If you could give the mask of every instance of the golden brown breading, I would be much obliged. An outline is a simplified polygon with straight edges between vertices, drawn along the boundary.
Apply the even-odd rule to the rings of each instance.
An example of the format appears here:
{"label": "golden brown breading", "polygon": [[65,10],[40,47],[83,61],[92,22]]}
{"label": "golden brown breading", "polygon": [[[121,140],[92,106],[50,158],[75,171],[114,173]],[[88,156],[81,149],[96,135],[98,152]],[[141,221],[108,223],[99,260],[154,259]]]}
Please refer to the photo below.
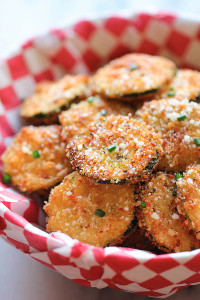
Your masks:
{"label": "golden brown breading", "polygon": [[187,99],[181,100],[167,98],[169,99],[155,100],[145,104],[142,108],[136,112],[136,117],[141,120],[154,127],[155,131],[160,134],[163,141],[162,146],[163,146],[164,154],[158,165],[158,170],[167,171],[184,171],[187,165],[194,163],[200,163],[200,149],[198,143],[198,139],[200,139],[200,132],[199,128],[200,124],[200,104],[193,102],[189,102]]}
{"label": "golden brown breading", "polygon": [[136,53],[128,54],[112,61],[108,64],[98,70],[91,80],[91,88],[93,92],[108,98],[117,99],[124,101],[135,102],[153,99],[157,92],[171,81],[174,75],[174,71],[176,67],[174,63],[166,58],[162,57]]}
{"label": "golden brown breading", "polygon": [[145,230],[146,234],[157,247],[166,252],[176,252],[189,251],[194,248],[196,249],[200,248],[200,242],[196,238],[193,232],[184,226],[184,220],[181,215],[179,215],[176,208],[175,201],[174,191],[176,187],[176,180],[174,174],[166,174],[159,171],[154,177],[146,186],[140,195],[141,199],[140,207],[138,206],[137,216],[139,224],[142,230]]}
{"label": "golden brown breading", "polygon": [[43,82],[39,84],[36,88],[35,92],[32,96],[28,98],[22,103],[21,114],[22,118],[31,124],[40,125],[44,124],[49,125],[58,122],[58,114],[63,110],[69,108],[70,104],[74,102],[87,96],[87,92],[88,76],[84,75],[67,75],[57,81],[53,82]]}
{"label": "golden brown breading", "polygon": [[185,220],[185,224],[187,225],[194,230],[198,239],[200,239],[200,165],[190,165],[192,166],[188,166],[185,173],[183,173],[183,177],[177,180],[177,196],[176,200],[178,211],[184,216]]}
{"label": "golden brown breading", "polygon": [[65,145],[61,139],[61,126],[56,125],[45,127],[44,126],[36,127],[31,126],[23,127],[19,133],[15,137],[11,144],[4,153],[2,157],[3,165],[3,171],[11,176],[12,184],[17,187],[23,192],[31,192],[41,190],[48,189],[61,181],[65,176],[71,172],[71,167],[69,161],[66,157],[65,152]]}
{"label": "golden brown breading", "polygon": [[103,185],[90,182],[87,177],[81,176],[77,171],[65,177],[63,182],[52,190],[50,196],[49,201],[44,208],[48,216],[47,230],[51,232],[60,231],[67,234],[73,238],[92,245],[103,247],[109,244],[115,245],[123,240],[123,235],[125,234],[134,218],[134,188],[130,186],[121,186]]}
{"label": "golden brown breading", "polygon": [[129,113],[134,114],[135,110],[130,106],[126,104],[120,102],[108,101],[103,99],[98,96],[93,97],[89,97],[86,101],[82,101],[77,104],[72,104],[69,110],[62,112],[59,116],[59,120],[62,125],[65,126],[63,130],[63,136],[64,140],[75,137],[76,135],[80,135],[84,132],[86,127],[92,122],[94,122],[104,117],[112,114],[117,115],[121,114],[122,115],[128,115]]}
{"label": "golden brown breading", "polygon": [[107,183],[120,183],[122,184],[126,182],[134,183],[148,179],[148,178],[162,156],[162,150],[160,136],[156,134],[153,128],[145,124],[134,119],[130,116],[117,116],[111,115],[98,122],[93,123],[89,125],[87,130],[83,135],[76,138],[76,140],[71,140],[67,146],[67,154],[70,159],[73,168],[77,170],[83,175],[85,175],[98,182]]}
{"label": "golden brown breading", "polygon": [[173,80],[165,90],[160,93],[155,98],[160,99],[168,97],[176,97],[176,99],[182,99],[187,98],[187,99],[199,102],[200,100],[200,72],[192,70],[186,69],[181,69],[177,71],[177,75],[173,78]]}

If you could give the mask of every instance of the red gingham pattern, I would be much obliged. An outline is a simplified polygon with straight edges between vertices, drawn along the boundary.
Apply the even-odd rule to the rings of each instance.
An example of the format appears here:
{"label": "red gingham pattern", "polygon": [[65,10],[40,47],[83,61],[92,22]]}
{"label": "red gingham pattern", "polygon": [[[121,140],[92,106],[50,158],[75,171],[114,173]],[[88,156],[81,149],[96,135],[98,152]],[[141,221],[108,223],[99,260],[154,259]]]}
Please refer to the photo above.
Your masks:
{"label": "red gingham pattern", "polygon": [[[180,66],[188,66],[194,68],[200,68],[200,23],[194,20],[190,20],[170,14],[162,13],[137,13],[127,16],[115,16],[105,17],[94,21],[88,20],[83,20],[68,28],[51,30],[48,34],[31,39],[24,44],[21,48],[8,59],[0,61],[0,156],[10,142],[11,138],[19,129],[21,125],[18,113],[20,101],[32,93],[36,83],[44,79],[56,79],[65,73],[90,72],[111,59],[132,51],[144,52],[152,54],[164,55],[172,59]],[[27,254],[37,261],[55,270],[74,281],[85,286],[101,288],[108,287],[150,296],[163,298],[173,294],[186,286],[200,284],[200,251],[196,250],[191,252],[162,255],[158,256],[147,252],[125,248],[109,247],[104,249],[83,244],[61,233],[48,234],[42,229],[44,225],[44,217],[41,207],[35,202],[15,192],[10,188],[0,183],[0,235],[6,241]]]}

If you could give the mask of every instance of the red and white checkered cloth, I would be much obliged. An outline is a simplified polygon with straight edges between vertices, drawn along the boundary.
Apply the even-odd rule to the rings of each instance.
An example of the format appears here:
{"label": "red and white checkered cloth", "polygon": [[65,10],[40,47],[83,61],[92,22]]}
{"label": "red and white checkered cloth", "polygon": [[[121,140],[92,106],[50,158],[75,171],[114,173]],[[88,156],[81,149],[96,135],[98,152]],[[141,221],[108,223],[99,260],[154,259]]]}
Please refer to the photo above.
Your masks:
{"label": "red and white checkered cloth", "polygon": [[[200,21],[170,14],[162,13],[134,13],[124,16],[110,16],[95,20],[83,20],[68,28],[51,30],[48,34],[34,38],[28,41],[9,58],[0,61],[0,155],[4,151],[15,133],[20,129],[21,125],[18,112],[21,99],[25,98],[33,92],[36,83],[44,79],[56,79],[65,73],[92,72],[109,60],[132,51],[142,52],[167,56],[176,62],[178,66],[200,69]],[[162,255],[158,256],[147,252],[125,248],[109,247],[104,249],[84,244],[72,239],[62,233],[48,234],[44,231],[44,217],[41,206],[25,197],[18,194],[10,188],[0,184],[0,234],[2,238],[36,260],[80,284],[87,286],[100,288],[109,287],[150,296],[163,298],[173,294],[182,288],[200,283],[200,249],[190,252]]]}

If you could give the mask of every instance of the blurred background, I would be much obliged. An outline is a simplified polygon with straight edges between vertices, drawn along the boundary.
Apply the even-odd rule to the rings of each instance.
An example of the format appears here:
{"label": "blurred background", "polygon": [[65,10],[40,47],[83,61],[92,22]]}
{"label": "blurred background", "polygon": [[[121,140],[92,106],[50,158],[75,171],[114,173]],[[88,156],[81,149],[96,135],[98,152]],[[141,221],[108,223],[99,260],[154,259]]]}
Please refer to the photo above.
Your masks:
{"label": "blurred background", "polygon": [[13,49],[20,43],[30,37],[47,30],[52,27],[64,26],[72,21],[89,16],[95,16],[101,13],[110,12],[116,12],[122,9],[134,10],[139,9],[158,8],[162,10],[175,11],[184,11],[188,13],[200,13],[200,1],[196,0],[138,0],[71,0],[73,1],[65,0],[0,0],[0,57],[4,56]]}
{"label": "blurred background", "polygon": [[[71,0],[0,0],[0,58],[4,57],[25,40],[30,37],[46,31],[50,28],[61,27],[71,23],[78,19],[82,19],[86,17],[95,17],[102,13],[117,12],[120,10],[144,10],[156,8],[156,9],[177,12],[183,11],[188,14],[195,13],[200,15],[200,1],[196,0],[136,0]],[[0,299],[13,300],[62,300],[66,299],[75,300],[93,300],[102,299],[106,300],[111,298],[115,299],[132,300],[143,300],[148,298],[144,296],[134,295],[107,288],[103,290],[91,289],[80,286],[65,278],[51,270],[27,257],[10,246],[0,239]],[[190,299],[195,300],[200,299],[200,286],[196,286],[185,290],[169,298],[171,300],[186,300]]]}

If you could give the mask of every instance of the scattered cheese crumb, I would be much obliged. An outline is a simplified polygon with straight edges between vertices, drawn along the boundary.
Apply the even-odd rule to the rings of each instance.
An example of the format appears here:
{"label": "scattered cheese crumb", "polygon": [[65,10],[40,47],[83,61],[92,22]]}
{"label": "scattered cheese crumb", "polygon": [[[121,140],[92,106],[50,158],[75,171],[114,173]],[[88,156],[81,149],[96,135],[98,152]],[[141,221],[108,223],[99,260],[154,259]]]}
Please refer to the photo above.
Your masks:
{"label": "scattered cheese crumb", "polygon": [[156,220],[160,219],[159,215],[155,212],[153,213],[151,214],[153,215],[151,215],[153,219],[157,219]]}

